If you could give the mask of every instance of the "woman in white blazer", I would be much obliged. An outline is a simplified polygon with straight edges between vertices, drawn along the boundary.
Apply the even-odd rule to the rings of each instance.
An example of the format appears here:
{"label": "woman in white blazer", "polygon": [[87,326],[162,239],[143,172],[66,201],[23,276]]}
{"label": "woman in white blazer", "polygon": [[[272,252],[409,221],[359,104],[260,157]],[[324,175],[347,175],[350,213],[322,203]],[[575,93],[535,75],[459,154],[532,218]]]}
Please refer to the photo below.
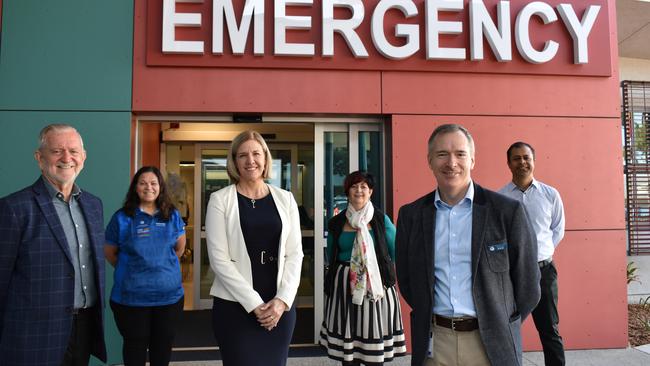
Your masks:
{"label": "woman in white blazer", "polygon": [[299,284],[303,254],[302,249],[298,206],[291,193],[263,182],[270,174],[272,159],[268,147],[260,134],[254,131],[245,131],[238,135],[232,142],[227,159],[227,171],[232,184],[212,194],[207,207],[206,220],[207,247],[211,267],[216,275],[209,294],[213,295],[213,328],[225,366],[285,365],[296,318],[296,312],[293,303]]}

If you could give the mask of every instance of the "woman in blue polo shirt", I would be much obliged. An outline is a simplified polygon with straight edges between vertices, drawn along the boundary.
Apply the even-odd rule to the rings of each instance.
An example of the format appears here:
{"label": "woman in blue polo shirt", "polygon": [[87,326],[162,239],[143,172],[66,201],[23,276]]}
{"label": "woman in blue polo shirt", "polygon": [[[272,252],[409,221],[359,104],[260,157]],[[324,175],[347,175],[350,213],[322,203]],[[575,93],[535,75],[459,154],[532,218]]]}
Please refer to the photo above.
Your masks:
{"label": "woman in blue polo shirt", "polygon": [[123,356],[125,366],[145,365],[148,353],[151,366],[169,365],[176,323],[182,312],[184,296],[181,279],[179,257],[184,251],[186,238],[183,221],[170,199],[162,175],[157,168],[148,166],[138,170],[132,180],[122,208],[115,213],[106,229],[105,257],[115,267],[114,280],[110,302],[118,328],[123,338]]}

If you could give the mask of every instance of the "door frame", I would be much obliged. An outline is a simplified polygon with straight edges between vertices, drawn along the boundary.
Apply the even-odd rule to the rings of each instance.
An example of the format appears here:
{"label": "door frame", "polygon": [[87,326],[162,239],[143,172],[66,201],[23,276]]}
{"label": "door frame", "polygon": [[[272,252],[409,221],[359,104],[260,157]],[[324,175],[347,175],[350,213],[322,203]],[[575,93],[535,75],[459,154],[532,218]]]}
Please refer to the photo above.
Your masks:
{"label": "door frame", "polygon": [[229,143],[223,142],[214,142],[206,143],[196,142],[194,145],[194,163],[195,167],[194,172],[194,238],[193,284],[193,310],[201,310],[210,309],[212,305],[210,299],[201,299],[200,284],[202,250],[201,241],[206,238],[206,234],[202,227],[201,215],[203,202],[201,198],[202,183],[202,165],[201,152],[205,149],[212,149],[229,150]]}
{"label": "door frame", "polygon": [[[230,143],[224,142],[196,142],[194,145],[194,163],[195,167],[194,172],[194,238],[193,287],[193,306],[192,310],[203,310],[212,308],[212,299],[201,299],[200,286],[200,278],[202,251],[201,240],[206,238],[206,234],[201,224],[201,214],[204,203],[202,200],[202,170],[201,172],[202,151],[211,149],[228,151],[230,147]],[[270,150],[291,150],[291,163],[292,167],[297,166],[298,156],[298,143],[266,143]],[[297,191],[297,169],[291,169],[291,191],[295,198]]]}
{"label": "door frame", "polygon": [[[373,131],[382,132],[382,176],[376,178],[386,181],[386,143],[387,139],[384,118],[380,116],[372,117],[345,117],[275,116],[262,116],[262,123],[309,123],[314,125],[314,231],[314,344],[318,343],[323,316],[324,306],[324,252],[326,248],[326,232],[322,212],[324,212],[324,191],[316,187],[324,187],[324,132],[348,132],[349,162],[350,171],[358,170],[359,164],[358,152],[359,144],[359,132]],[[133,165],[136,171],[141,166],[143,138],[142,123],[157,122],[161,124],[180,121],[189,123],[196,122],[232,123],[232,117],[223,115],[207,116],[176,116],[153,115],[149,116],[138,116],[135,120],[133,143]],[[194,177],[194,234],[195,258],[201,258],[201,204],[201,150],[205,148],[228,149],[230,143],[223,142],[184,141],[194,144],[194,160],[195,164]],[[193,309],[209,308],[211,304],[210,300],[200,300],[200,288],[196,287],[200,279],[200,259],[193,262],[193,276],[194,296]],[[287,145],[293,145],[292,155],[292,167],[297,159],[297,144],[269,143],[269,148],[275,148]],[[160,140],[160,164],[161,170],[165,169],[165,142]],[[292,168],[292,194],[297,188],[297,170]],[[383,197],[382,201],[387,204],[385,188],[381,193]]]}
{"label": "door frame", "polygon": [[[358,133],[371,131],[384,133],[382,121],[378,120],[374,123],[351,123],[347,121],[339,123],[314,123],[314,167],[315,172],[314,183],[314,213],[314,266],[315,270],[314,279],[315,284],[314,303],[314,341],[318,343],[324,310],[324,278],[325,260],[324,255],[327,245],[327,233],[325,229],[326,223],[323,218],[326,211],[324,205],[325,199],[323,190],[316,187],[325,187],[324,177],[325,167],[325,150],[324,135],[328,132],[348,132],[348,156],[350,173],[359,169],[359,159],[358,155],[359,145]],[[376,178],[384,180],[386,164],[384,155],[382,162],[382,177]],[[382,151],[385,151],[385,137],[382,141]],[[380,192],[383,196],[386,192]]]}

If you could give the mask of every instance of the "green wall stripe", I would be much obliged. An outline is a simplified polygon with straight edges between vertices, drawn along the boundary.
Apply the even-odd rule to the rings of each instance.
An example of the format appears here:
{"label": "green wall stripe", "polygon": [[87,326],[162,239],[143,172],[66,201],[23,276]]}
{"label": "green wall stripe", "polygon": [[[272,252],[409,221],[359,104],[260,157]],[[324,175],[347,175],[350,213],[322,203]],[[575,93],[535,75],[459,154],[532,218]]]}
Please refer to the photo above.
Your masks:
{"label": "green wall stripe", "polygon": [[108,110],[131,111],[131,104],[133,17],[133,0],[60,0],[54,1],[32,0],[3,0],[0,58],[0,110]]}

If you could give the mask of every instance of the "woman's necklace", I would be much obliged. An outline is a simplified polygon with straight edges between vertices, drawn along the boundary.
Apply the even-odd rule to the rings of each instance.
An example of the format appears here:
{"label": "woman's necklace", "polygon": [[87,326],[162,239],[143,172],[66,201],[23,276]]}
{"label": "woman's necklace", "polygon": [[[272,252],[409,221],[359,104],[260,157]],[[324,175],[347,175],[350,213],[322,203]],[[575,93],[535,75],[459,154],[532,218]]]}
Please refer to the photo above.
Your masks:
{"label": "woman's necklace", "polygon": [[240,194],[249,199],[252,205],[252,208],[256,208],[255,203],[258,201],[254,198],[249,198],[252,197],[261,197],[268,195],[266,185],[260,192],[248,195],[243,188],[242,186],[238,186],[239,188]]}

